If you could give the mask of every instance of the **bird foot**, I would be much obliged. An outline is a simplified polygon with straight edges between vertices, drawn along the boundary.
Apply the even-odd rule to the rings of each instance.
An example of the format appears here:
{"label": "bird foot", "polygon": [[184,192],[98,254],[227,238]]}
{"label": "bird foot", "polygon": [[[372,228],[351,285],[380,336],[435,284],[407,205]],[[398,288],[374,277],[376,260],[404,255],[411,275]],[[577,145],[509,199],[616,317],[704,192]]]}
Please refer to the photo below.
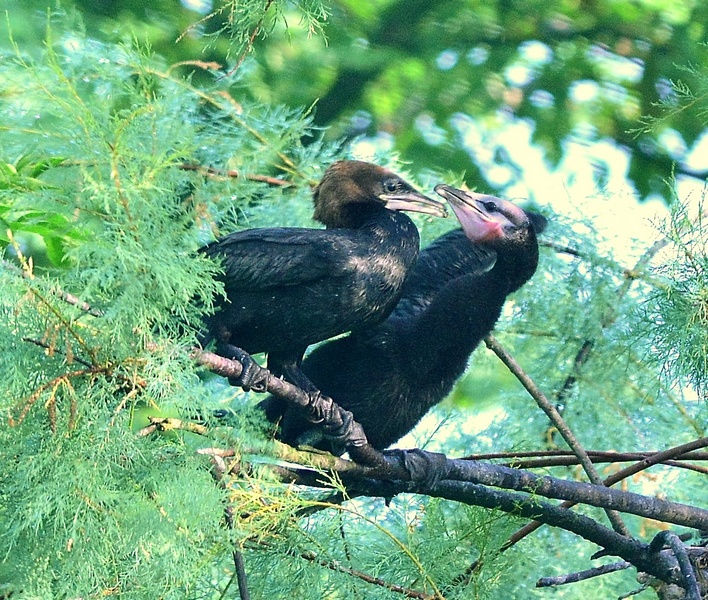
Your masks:
{"label": "bird foot", "polygon": [[216,353],[226,358],[240,362],[242,366],[242,371],[239,377],[230,377],[228,380],[231,385],[240,387],[245,391],[252,391],[262,393],[267,392],[267,385],[271,374],[268,370],[260,366],[248,353],[237,347],[230,344],[219,344],[216,349]]}
{"label": "bird foot", "polygon": [[410,449],[406,450],[394,449],[384,451],[385,457],[395,459],[409,474],[412,482],[426,489],[433,487],[443,479],[445,474],[447,457],[443,454],[423,451],[419,449]]}

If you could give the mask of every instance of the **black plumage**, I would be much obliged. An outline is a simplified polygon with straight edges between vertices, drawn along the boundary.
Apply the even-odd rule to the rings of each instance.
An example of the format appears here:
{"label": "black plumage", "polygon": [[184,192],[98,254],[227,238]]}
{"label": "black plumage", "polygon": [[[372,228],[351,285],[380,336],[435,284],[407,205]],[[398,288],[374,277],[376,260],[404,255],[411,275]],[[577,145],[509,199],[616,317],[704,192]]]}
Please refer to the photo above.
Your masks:
{"label": "black plumage", "polygon": [[[390,316],[382,324],[318,346],[302,364],[304,372],[321,391],[352,412],[374,447],[384,449],[410,431],[430,408],[445,397],[466,368],[469,356],[485,335],[493,329],[508,295],[523,285],[535,272],[538,260],[537,233],[544,229],[546,221],[542,216],[524,211],[510,202],[493,197],[461,191],[440,184],[435,190],[449,201],[463,228],[445,234],[422,252],[404,287],[403,296]],[[261,403],[271,421],[281,420],[281,438],[288,443],[315,443],[315,430],[299,413],[272,396]]]}
{"label": "black plumage", "polygon": [[[311,387],[298,368],[308,345],[354,329],[373,324],[387,317],[399,298],[404,280],[419,252],[419,234],[411,219],[398,211],[405,210],[445,216],[444,205],[421,194],[399,176],[379,166],[364,162],[347,160],[335,163],[326,172],[314,192],[314,218],[325,225],[326,229],[292,228],[263,228],[235,232],[206,246],[201,251],[222,261],[226,299],[219,299],[216,312],[205,319],[206,331],[202,339],[204,346],[215,339],[219,354],[246,362],[245,371],[253,364],[245,353],[268,352],[268,366],[271,371],[306,389]],[[254,385],[243,376],[236,384]]]}

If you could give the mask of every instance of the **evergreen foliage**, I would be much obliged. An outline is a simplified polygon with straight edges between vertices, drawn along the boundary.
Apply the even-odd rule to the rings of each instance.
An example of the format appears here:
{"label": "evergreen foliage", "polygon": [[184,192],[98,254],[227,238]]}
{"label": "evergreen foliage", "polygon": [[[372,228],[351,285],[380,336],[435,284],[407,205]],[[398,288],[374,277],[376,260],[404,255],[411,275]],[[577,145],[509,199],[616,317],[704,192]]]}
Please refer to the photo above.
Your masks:
{"label": "evergreen foliage", "polygon": [[[595,547],[564,531],[545,529],[505,554],[498,550],[521,520],[476,507],[404,493],[387,506],[381,499],[356,498],[338,505],[325,493],[283,484],[267,466],[276,462],[264,423],[246,408],[252,399],[197,367],[190,355],[201,316],[221,289],[214,279],[219,267],[194,251],[213,237],[245,226],[311,224],[311,186],[343,149],[321,142],[306,111],[255,102],[247,92],[255,66],[246,58],[254,31],[263,36],[293,8],[277,0],[271,16],[267,4],[228,2],[214,16],[227,16],[233,69],[217,73],[207,61],[193,61],[191,75],[136,43],[113,44],[92,39],[70,20],[51,18],[42,52],[12,42],[0,63],[0,246],[5,249],[0,274],[0,508],[0,592],[26,599],[121,597],[130,599],[235,597],[234,548],[243,551],[252,598],[402,598],[386,584],[457,598],[546,597],[532,588],[535,577],[586,568]],[[511,301],[495,333],[556,402],[587,448],[634,451],[659,449],[705,436],[708,339],[705,216],[678,204],[663,232],[668,246],[634,267],[602,252],[597,233],[553,215],[538,274]],[[482,348],[471,358],[475,369],[415,432],[415,441],[450,454],[561,447],[547,420],[499,362]],[[661,467],[627,484],[635,491],[705,505],[704,475]],[[563,589],[564,598],[614,597],[636,587],[631,570]],[[207,422],[207,436],[184,431],[140,433],[154,415]],[[294,3],[308,31],[318,31],[327,14],[320,1]],[[650,540],[659,524],[634,516],[626,521],[634,534]],[[477,559],[483,565],[466,585],[445,587]],[[222,459],[233,472],[214,477],[215,448],[235,451]],[[452,225],[419,221],[426,241]],[[546,473],[582,478],[572,467],[548,467]],[[233,409],[229,423],[210,417],[214,408]],[[495,417],[486,428],[474,424],[491,409]],[[345,493],[341,483],[322,474],[333,491]],[[583,511],[601,519],[599,508]]]}

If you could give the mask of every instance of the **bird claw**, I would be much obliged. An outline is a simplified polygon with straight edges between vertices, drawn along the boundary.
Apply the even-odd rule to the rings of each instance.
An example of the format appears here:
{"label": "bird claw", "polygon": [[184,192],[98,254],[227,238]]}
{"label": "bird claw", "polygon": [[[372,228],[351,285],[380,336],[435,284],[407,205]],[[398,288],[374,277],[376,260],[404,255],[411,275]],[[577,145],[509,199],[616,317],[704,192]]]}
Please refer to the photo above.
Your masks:
{"label": "bird claw", "polygon": [[217,354],[226,358],[233,360],[237,360],[242,366],[242,373],[237,377],[232,377],[228,378],[230,385],[240,387],[245,391],[253,391],[259,393],[265,393],[267,390],[267,385],[271,374],[268,370],[259,365],[248,353],[237,347],[229,344],[220,344],[217,348]]}
{"label": "bird claw", "polygon": [[424,489],[428,489],[434,486],[444,478],[445,468],[447,459],[444,454],[426,452],[419,449],[410,449],[406,450],[396,449],[384,451],[384,455],[388,458],[393,458],[409,473],[411,481]]}

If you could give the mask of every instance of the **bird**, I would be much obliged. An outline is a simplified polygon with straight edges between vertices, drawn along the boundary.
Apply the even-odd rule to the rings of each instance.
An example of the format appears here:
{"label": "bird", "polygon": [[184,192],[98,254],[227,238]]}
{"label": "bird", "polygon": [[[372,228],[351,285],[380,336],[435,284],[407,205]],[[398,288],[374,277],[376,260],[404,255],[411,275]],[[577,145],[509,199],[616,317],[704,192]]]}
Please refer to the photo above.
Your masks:
{"label": "bird", "polygon": [[418,256],[420,238],[413,220],[400,211],[418,212],[443,217],[447,215],[445,204],[424,195],[398,175],[378,165],[358,160],[340,160],[328,168],[313,193],[314,219],[324,225],[326,229],[283,227],[249,229],[232,233],[201,248],[200,252],[221,262],[225,297],[216,298],[214,313],[205,317],[200,342],[204,348],[215,341],[217,354],[240,361],[244,368],[241,376],[229,381],[246,389],[264,391],[268,373],[251,358],[251,354],[266,352],[268,370],[309,392],[315,390],[299,368],[308,345],[355,329],[372,325],[384,319],[395,306],[407,274]]}
{"label": "bird", "polygon": [[[496,324],[507,296],[521,287],[536,271],[539,255],[537,235],[545,229],[547,221],[542,215],[526,211],[507,200],[438,184],[434,190],[448,201],[462,227],[444,234],[422,251],[405,284],[402,296],[393,312],[382,323],[321,345],[314,349],[301,366],[303,371],[322,393],[333,398],[339,406],[352,412],[355,420],[362,425],[369,444],[382,451],[411,431],[431,407],[443,400],[466,369],[471,353]],[[297,409],[289,407],[283,400],[270,396],[260,403],[270,422],[280,422],[280,439],[292,445],[306,444],[341,454],[345,448],[336,446],[336,440],[325,440]]]}

